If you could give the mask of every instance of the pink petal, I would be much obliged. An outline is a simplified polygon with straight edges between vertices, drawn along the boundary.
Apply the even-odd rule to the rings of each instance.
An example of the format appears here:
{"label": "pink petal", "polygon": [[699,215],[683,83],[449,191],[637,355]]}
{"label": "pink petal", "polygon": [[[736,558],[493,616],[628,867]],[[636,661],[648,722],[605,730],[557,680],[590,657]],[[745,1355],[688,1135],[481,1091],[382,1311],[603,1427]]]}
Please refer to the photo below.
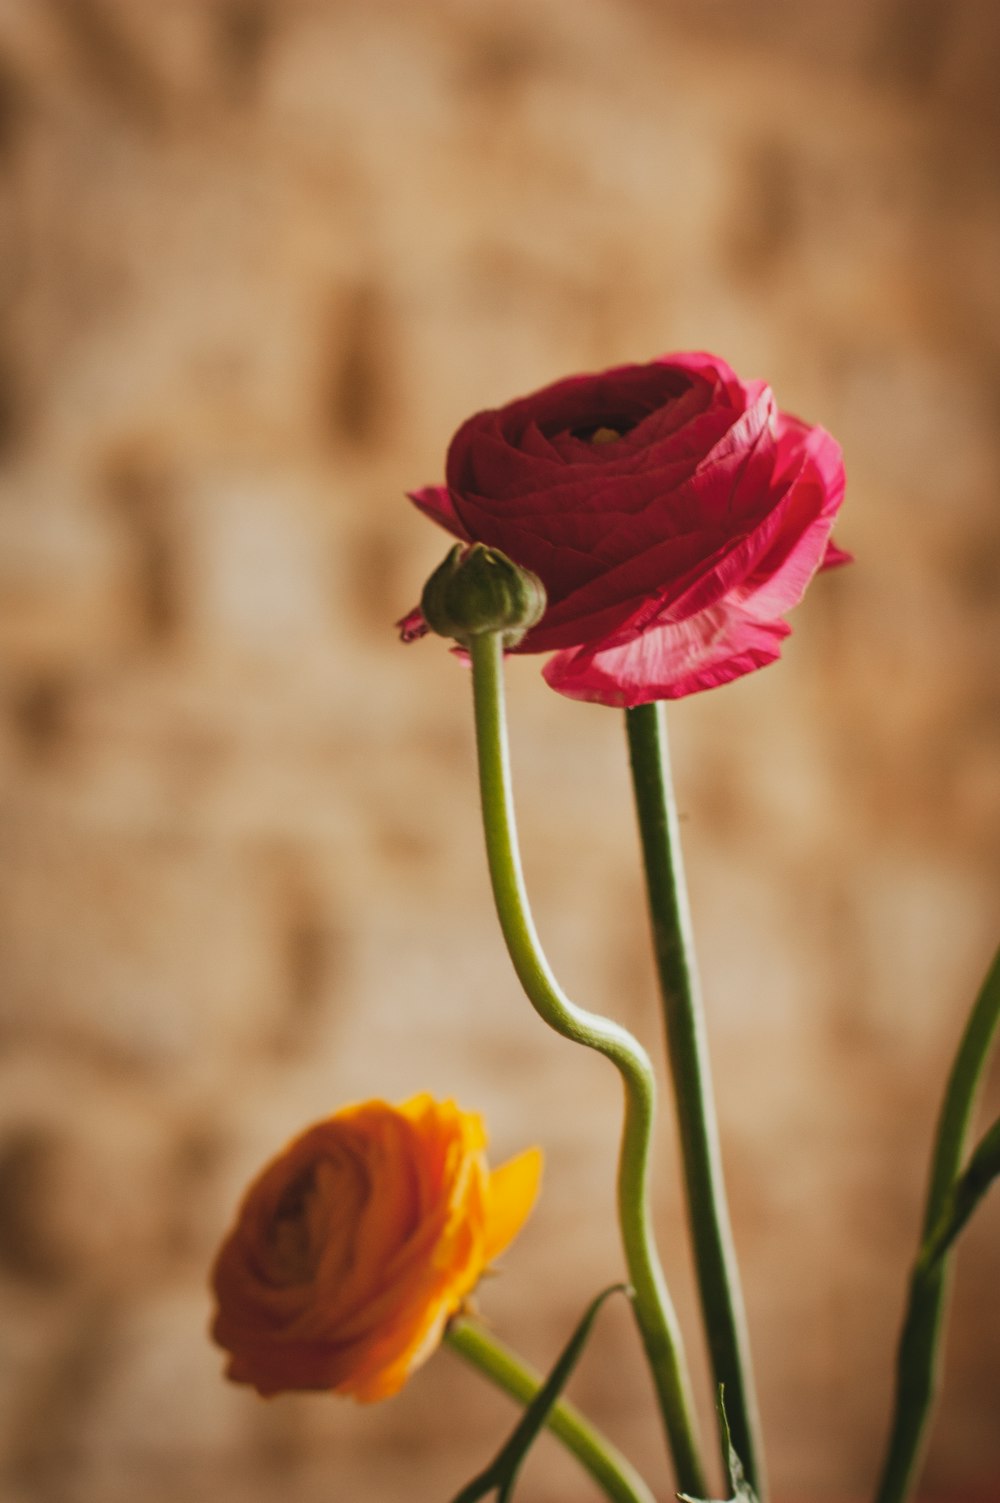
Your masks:
{"label": "pink petal", "polygon": [[628,642],[617,645],[561,651],[547,662],[542,673],[549,685],[567,697],[627,708],[662,699],[673,699],[721,685],[775,661],[780,655],[780,643],[791,631],[784,621],[761,622],[734,606],[720,605],[679,623],[654,627]]}
{"label": "pink petal", "polygon": [[771,547],[742,585],[733,591],[732,600],[759,619],[770,619],[785,614],[799,603],[809,583],[822,564],[833,519],[827,514],[808,516],[809,501],[792,493],[790,501],[801,500],[801,507],[790,510],[788,521],[775,538]]}
{"label": "pink petal", "polygon": [[854,555],[838,546],[831,538],[827,544],[826,551],[820,565],[821,570],[838,567],[855,561]]}
{"label": "pink petal", "polygon": [[456,513],[450,492],[446,486],[429,486],[406,494],[422,512],[461,540],[467,542],[473,541],[461,522]]}
{"label": "pink petal", "polygon": [[808,424],[790,414],[778,411],[775,430],[779,456],[779,469],[786,458],[795,468],[799,468],[800,456],[804,453],[812,460],[819,472],[822,483],[830,499],[832,511],[842,503],[845,487],[845,480],[842,450],[836,440],[821,426]]}
{"label": "pink petal", "polygon": [[[780,523],[767,550],[759,558],[742,587],[734,593],[734,599],[762,620],[782,615],[798,603],[816,571],[827,566],[831,547],[829,536],[845,490],[845,476],[840,446],[821,428],[812,429],[782,414],[778,426],[779,472],[789,488],[780,513],[774,513]],[[850,561],[850,555],[840,555],[839,562]]]}
{"label": "pink petal", "polygon": [[405,616],[395,623],[395,627],[399,631],[400,639],[406,645],[430,633],[430,629],[422,615],[421,611],[418,606],[412,610]]}
{"label": "pink petal", "polygon": [[526,636],[517,651],[538,652],[578,646],[583,641],[606,643],[610,637],[630,628],[633,635],[667,613],[677,617],[694,616],[726,594],[745,574],[744,558],[751,544],[744,538],[713,547],[716,540],[696,532],[662,541],[549,609],[540,624]]}

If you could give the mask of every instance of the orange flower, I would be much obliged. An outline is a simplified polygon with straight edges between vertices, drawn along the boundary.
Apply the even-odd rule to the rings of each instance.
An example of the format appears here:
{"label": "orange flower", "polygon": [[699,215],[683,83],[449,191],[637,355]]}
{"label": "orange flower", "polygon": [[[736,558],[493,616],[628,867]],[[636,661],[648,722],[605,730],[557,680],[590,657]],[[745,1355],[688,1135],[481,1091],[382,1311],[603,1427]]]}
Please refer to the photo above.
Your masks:
{"label": "orange flower", "polygon": [[376,1100],[345,1108],[299,1135],[252,1183],[214,1265],[212,1281],[218,1307],[211,1334],[230,1355],[226,1376],[267,1396],[286,1390],[331,1390],[367,1402],[393,1395],[436,1348],[448,1318],[457,1312],[489,1263],[509,1245],[525,1221],[536,1198],[541,1170],[541,1151],[531,1148],[491,1173],[485,1159],[486,1132],[479,1116],[422,1093],[396,1107]]}

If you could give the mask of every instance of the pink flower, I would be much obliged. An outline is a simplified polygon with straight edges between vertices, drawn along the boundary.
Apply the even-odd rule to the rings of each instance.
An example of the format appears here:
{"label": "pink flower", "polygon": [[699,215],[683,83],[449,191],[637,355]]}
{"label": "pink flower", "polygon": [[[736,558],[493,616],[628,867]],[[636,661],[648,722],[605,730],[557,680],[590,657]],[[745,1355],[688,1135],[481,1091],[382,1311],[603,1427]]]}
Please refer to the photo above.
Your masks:
{"label": "pink flower", "polygon": [[[448,450],[445,485],[411,492],[413,503],[458,538],[495,547],[542,578],[549,602],[542,618],[513,651],[520,653],[554,652],[543,671],[548,684],[569,697],[628,707],[679,697],[725,683],[777,659],[789,628],[783,617],[799,600],[816,570],[849,560],[829,539],[845,484],[840,448],[828,433],[779,411],[766,383],[741,381],[723,361],[705,353],[685,353],[564,380],[501,408],[475,414],[460,427]],[[405,641],[424,632],[418,612],[400,622]]]}

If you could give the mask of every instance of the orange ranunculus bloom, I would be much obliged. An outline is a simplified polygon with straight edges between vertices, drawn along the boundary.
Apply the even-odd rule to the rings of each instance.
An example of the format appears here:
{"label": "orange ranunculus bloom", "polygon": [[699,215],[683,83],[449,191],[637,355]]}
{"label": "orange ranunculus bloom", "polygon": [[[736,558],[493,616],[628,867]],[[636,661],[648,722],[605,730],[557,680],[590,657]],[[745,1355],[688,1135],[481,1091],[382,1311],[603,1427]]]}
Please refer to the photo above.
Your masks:
{"label": "orange ranunculus bloom", "polygon": [[542,1153],[531,1148],[491,1173],[485,1159],[486,1132],[479,1116],[422,1093],[396,1107],[377,1100],[344,1108],[296,1137],[251,1185],[215,1263],[211,1278],[218,1307],[211,1334],[230,1354],[226,1376],[267,1396],[286,1390],[331,1390],[367,1402],[391,1396],[436,1348],[447,1320],[458,1310],[490,1262],[514,1239],[530,1212],[538,1191]]}

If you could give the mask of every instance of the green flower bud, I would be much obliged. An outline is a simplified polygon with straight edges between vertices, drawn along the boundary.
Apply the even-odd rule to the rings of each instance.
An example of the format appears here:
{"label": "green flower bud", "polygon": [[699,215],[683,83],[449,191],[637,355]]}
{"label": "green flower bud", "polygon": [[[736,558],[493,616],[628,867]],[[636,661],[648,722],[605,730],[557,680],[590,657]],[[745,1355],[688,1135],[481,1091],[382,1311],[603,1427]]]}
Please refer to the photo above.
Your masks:
{"label": "green flower bud", "polygon": [[473,636],[500,631],[504,648],[513,647],[542,617],[546,604],[545,588],[537,576],[516,564],[500,551],[475,542],[470,546],[457,544],[426,582],[421,601],[421,612],[431,631],[468,647]]}

